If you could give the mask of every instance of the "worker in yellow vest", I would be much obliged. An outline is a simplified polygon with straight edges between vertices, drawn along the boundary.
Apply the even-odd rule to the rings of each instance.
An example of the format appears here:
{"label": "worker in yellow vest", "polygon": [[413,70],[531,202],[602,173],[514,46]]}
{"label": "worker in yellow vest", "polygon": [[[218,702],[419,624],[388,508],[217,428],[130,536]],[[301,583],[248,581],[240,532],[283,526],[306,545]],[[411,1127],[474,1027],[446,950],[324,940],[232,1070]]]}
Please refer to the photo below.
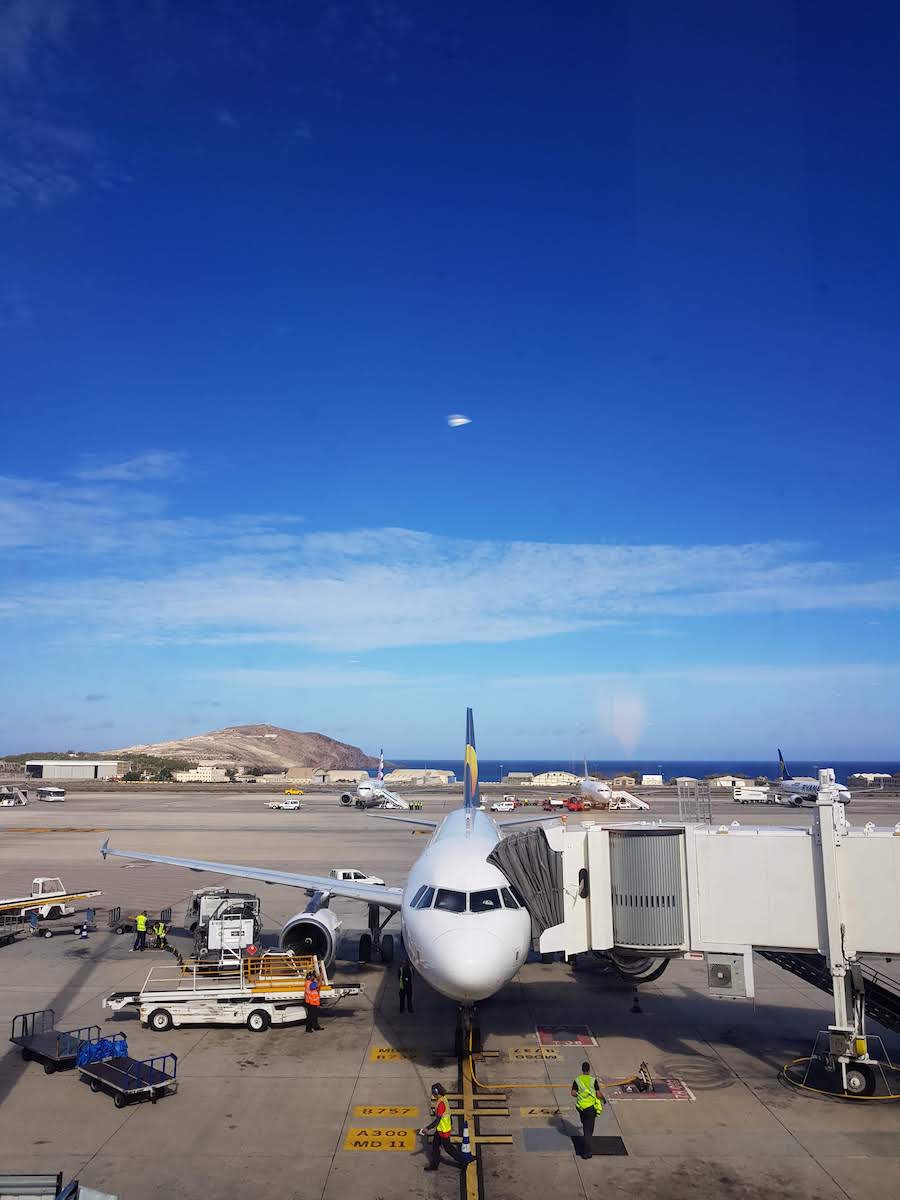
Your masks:
{"label": "worker in yellow vest", "polygon": [[462,1153],[450,1140],[452,1124],[444,1087],[439,1083],[434,1083],[431,1089],[432,1098],[435,1103],[435,1115],[430,1123],[419,1131],[420,1135],[425,1136],[431,1131],[433,1134],[429,1151],[429,1161],[424,1169],[429,1172],[438,1170],[442,1149],[460,1168],[464,1168],[474,1161],[474,1155]]}
{"label": "worker in yellow vest", "polygon": [[604,1108],[599,1086],[599,1081],[591,1076],[590,1062],[584,1061],[581,1065],[581,1073],[573,1081],[571,1089],[581,1121],[583,1133],[583,1141],[582,1158],[587,1159],[592,1158],[592,1141],[596,1116]]}
{"label": "worker in yellow vest", "polygon": [[153,932],[156,938],[155,949],[168,949],[167,940],[167,927],[164,921],[161,919],[153,925]]}
{"label": "worker in yellow vest", "polygon": [[135,928],[136,934],[132,950],[135,951],[139,950],[143,952],[146,948],[146,940],[148,924],[148,916],[143,908],[137,915],[135,919]]}

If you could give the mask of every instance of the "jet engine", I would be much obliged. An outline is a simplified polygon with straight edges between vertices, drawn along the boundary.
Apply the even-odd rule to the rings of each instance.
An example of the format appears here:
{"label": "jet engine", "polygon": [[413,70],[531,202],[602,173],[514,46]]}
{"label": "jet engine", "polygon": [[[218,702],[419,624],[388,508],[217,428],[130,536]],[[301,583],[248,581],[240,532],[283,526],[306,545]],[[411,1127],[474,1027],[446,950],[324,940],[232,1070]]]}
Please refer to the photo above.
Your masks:
{"label": "jet engine", "polygon": [[288,920],[281,931],[280,945],[283,950],[290,950],[299,955],[315,955],[329,968],[332,964],[336,955],[342,922],[328,907],[321,907],[316,910],[307,909],[297,914]]}
{"label": "jet engine", "polygon": [[353,802],[354,798],[353,794],[348,792],[341,794],[340,799],[341,805],[346,806],[350,806]]}

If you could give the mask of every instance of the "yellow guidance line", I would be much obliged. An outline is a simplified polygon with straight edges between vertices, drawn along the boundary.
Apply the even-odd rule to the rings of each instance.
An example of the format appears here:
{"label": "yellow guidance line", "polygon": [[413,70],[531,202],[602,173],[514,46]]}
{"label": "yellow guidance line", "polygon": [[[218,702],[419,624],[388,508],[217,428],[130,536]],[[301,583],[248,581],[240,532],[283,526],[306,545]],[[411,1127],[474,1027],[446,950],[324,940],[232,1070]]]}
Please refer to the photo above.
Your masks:
{"label": "yellow guidance line", "polygon": [[[469,1123],[470,1139],[474,1131],[474,1121],[475,1111],[473,1082],[474,1074],[472,1066],[471,1041],[470,1036],[470,1044],[464,1057],[462,1075],[462,1108],[464,1120]],[[473,1161],[465,1169],[466,1200],[480,1200],[480,1191],[478,1182],[477,1161]],[[472,1149],[477,1156],[477,1149],[473,1140]]]}

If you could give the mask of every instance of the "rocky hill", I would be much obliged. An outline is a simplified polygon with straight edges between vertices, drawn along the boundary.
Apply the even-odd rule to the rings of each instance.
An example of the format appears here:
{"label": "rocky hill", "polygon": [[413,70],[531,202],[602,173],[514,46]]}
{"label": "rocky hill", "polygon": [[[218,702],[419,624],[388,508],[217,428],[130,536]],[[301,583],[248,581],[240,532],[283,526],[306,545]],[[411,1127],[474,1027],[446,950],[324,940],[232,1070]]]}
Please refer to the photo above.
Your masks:
{"label": "rocky hill", "polygon": [[319,733],[293,731],[266,724],[233,727],[171,741],[107,750],[103,754],[120,759],[139,754],[163,758],[173,758],[240,767],[249,766],[264,766],[275,770],[293,765],[302,765],[314,767],[363,769],[377,767],[379,759],[365,754],[360,748],[340,742]]}

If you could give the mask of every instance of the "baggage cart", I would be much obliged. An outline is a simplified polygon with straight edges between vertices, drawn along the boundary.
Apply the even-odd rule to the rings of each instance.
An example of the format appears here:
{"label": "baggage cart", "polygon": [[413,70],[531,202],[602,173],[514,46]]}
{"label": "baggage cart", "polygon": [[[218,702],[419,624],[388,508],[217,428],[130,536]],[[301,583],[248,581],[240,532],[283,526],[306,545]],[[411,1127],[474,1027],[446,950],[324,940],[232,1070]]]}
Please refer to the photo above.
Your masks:
{"label": "baggage cart", "polygon": [[46,1074],[75,1066],[79,1045],[84,1041],[100,1034],[100,1027],[96,1025],[61,1031],[55,1028],[55,1014],[53,1008],[18,1014],[13,1017],[10,1041],[21,1048],[23,1060],[41,1062]]}
{"label": "baggage cart", "polygon": [[87,1081],[92,1092],[109,1091],[116,1107],[123,1109],[130,1101],[148,1099],[154,1104],[163,1095],[177,1091],[177,1056],[172,1053],[152,1057],[146,1060],[135,1060],[129,1056],[126,1035],[120,1032],[109,1038],[102,1037],[98,1032],[98,1036],[82,1042],[78,1051],[77,1066],[83,1080]]}

